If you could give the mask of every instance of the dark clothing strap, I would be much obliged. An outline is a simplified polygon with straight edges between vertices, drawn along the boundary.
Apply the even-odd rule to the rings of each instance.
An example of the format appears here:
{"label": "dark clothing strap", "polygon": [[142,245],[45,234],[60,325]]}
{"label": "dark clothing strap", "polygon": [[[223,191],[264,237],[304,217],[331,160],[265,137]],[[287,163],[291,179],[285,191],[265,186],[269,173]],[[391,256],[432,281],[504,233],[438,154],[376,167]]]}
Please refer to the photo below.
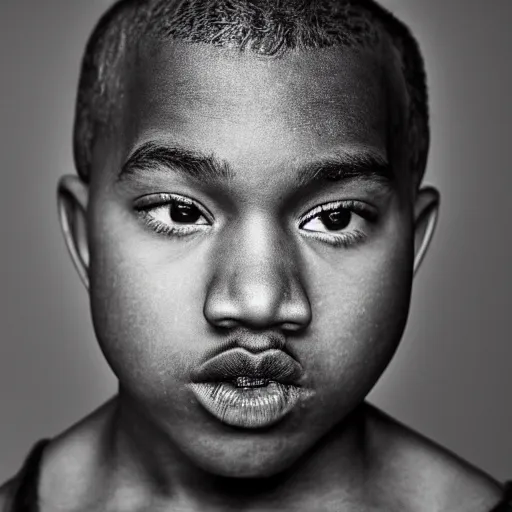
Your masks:
{"label": "dark clothing strap", "polygon": [[[17,483],[12,500],[10,510],[5,512],[39,512],[38,501],[38,490],[40,466],[44,449],[51,440],[43,439],[35,444],[30,452],[16,478]],[[505,494],[501,502],[489,512],[512,512],[512,481],[506,483]]]}
{"label": "dark clothing strap", "polygon": [[501,503],[491,510],[490,512],[512,512],[512,480],[506,484],[505,493]]}
{"label": "dark clothing strap", "polygon": [[17,483],[11,506],[10,512],[39,512],[38,501],[38,493],[40,470],[40,466],[44,449],[49,443],[50,439],[43,439],[36,443],[30,452],[16,478]]}

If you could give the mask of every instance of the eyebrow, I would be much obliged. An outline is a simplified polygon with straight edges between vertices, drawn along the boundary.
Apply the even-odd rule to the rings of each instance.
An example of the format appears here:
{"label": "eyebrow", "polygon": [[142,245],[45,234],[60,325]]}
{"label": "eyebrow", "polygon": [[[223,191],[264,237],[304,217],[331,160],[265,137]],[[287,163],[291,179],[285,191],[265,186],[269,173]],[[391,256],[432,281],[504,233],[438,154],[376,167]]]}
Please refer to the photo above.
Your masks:
{"label": "eyebrow", "polygon": [[373,182],[390,188],[394,180],[394,176],[392,168],[385,157],[379,152],[375,150],[365,149],[346,150],[316,162],[307,165],[298,170],[297,185],[302,188],[320,181],[338,182],[356,180]]}
{"label": "eyebrow", "polygon": [[169,146],[152,140],[143,144],[132,153],[122,167],[118,177],[118,181],[140,172],[154,171],[162,168],[171,169],[175,172],[198,181],[228,181],[233,177],[233,173],[227,164],[218,160],[213,155],[207,155],[177,146]]}
{"label": "eyebrow", "polygon": [[[153,141],[144,143],[133,152],[122,167],[118,177],[120,181],[139,172],[149,172],[164,168],[201,182],[210,182],[229,181],[234,178],[234,173],[229,164],[216,158],[213,154],[208,155],[178,146],[172,146]],[[394,178],[392,170],[386,159],[380,152],[368,148],[347,149],[319,160],[299,167],[295,185],[301,189],[322,181],[335,182],[361,180],[375,182],[390,188]]]}

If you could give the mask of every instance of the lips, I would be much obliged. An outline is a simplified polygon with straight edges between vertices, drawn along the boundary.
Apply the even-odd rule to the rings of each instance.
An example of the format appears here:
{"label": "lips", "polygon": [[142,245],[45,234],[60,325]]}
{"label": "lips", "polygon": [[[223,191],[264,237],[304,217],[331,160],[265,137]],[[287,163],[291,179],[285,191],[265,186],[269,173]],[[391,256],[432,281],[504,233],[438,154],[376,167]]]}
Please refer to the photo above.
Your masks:
{"label": "lips", "polygon": [[299,385],[304,373],[299,363],[281,350],[268,350],[262,353],[254,354],[240,348],[235,348],[216,356],[202,364],[193,374],[190,388],[201,405],[212,415],[222,422],[232,426],[252,429],[271,426],[285,417],[300,401],[311,394]]}
{"label": "lips", "polygon": [[248,377],[254,379],[261,379],[279,382],[283,384],[293,384],[297,385],[303,373],[301,365],[291,357],[281,350],[269,350],[255,355],[241,348],[236,348],[227,352],[220,354],[205,362],[192,375],[192,382],[218,382],[235,380],[239,377]]}

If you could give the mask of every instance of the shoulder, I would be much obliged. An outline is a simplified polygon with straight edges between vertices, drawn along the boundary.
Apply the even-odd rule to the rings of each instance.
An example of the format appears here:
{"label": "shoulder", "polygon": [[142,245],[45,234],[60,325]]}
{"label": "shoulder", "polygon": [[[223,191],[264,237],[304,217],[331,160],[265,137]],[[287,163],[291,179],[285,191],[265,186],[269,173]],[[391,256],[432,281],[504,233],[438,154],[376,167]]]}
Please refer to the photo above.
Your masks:
{"label": "shoulder", "polygon": [[388,416],[374,407],[368,406],[367,428],[372,450],[378,460],[376,466],[380,474],[379,479],[386,482],[390,501],[400,501],[394,504],[395,510],[433,511],[468,512],[480,512],[492,509],[503,497],[505,487],[490,476],[453,453]]}
{"label": "shoulder", "polygon": [[[65,431],[51,440],[44,443],[38,464],[39,479],[38,486],[39,499],[44,503],[59,503],[59,508],[66,510],[75,510],[75,504],[80,502],[79,496],[87,493],[88,489],[83,489],[83,483],[93,481],[97,471],[99,456],[102,452],[102,434],[113,408],[114,400],[111,400]],[[16,489],[21,481],[22,471],[20,466],[20,471],[10,480],[0,486],[0,512],[9,512]]]}
{"label": "shoulder", "polygon": [[51,507],[69,511],[89,509],[87,504],[94,498],[98,488],[98,482],[101,478],[101,469],[104,464],[105,453],[109,423],[115,407],[115,400],[110,400],[52,440],[46,448],[41,465],[39,488],[39,500]]}

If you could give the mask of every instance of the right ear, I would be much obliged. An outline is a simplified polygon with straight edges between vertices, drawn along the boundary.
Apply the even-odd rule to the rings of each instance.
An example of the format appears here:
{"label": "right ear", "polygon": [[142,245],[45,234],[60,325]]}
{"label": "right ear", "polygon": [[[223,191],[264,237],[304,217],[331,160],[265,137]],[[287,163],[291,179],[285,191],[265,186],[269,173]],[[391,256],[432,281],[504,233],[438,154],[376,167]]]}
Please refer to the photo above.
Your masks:
{"label": "right ear", "polygon": [[87,234],[87,208],[89,193],[89,188],[87,184],[77,176],[73,175],[65,175],[59,181],[57,193],[58,209],[60,224],[67,248],[76,269],[84,285],[89,289],[89,279],[88,275],[89,261],[89,252]]}

